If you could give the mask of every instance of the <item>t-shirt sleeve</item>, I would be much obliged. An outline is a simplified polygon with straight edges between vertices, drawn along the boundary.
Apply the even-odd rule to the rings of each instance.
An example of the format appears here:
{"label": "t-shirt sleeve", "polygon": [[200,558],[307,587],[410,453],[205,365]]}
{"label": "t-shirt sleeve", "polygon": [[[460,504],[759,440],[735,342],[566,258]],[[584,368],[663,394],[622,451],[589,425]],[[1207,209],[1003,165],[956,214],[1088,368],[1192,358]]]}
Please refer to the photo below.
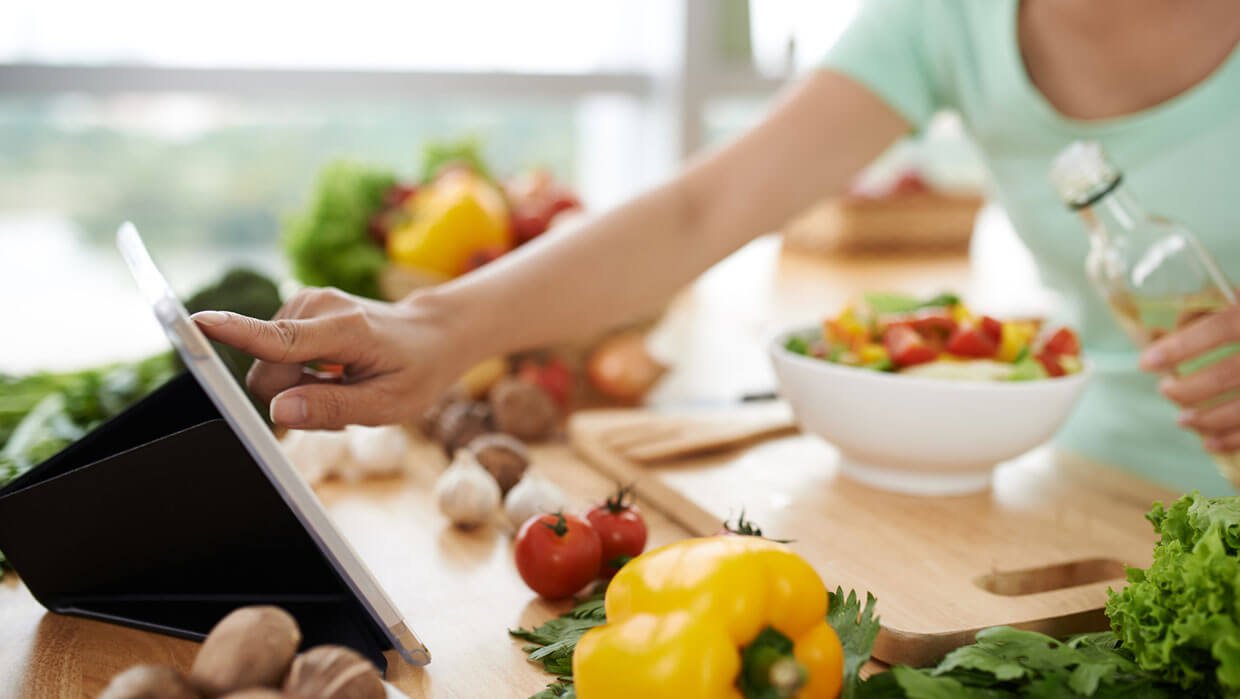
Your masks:
{"label": "t-shirt sleeve", "polygon": [[930,29],[926,21],[924,0],[862,0],[859,11],[845,32],[827,54],[821,66],[845,74],[870,89],[903,117],[915,131],[920,131],[943,105],[939,97],[940,90],[934,78],[930,56],[927,49],[926,34]]}

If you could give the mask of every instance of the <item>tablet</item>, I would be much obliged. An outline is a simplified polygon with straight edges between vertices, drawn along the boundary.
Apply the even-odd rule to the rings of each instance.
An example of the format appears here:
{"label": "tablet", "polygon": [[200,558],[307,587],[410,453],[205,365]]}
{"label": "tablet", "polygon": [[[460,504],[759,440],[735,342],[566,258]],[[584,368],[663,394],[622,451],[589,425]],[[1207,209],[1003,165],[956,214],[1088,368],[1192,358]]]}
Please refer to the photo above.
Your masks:
{"label": "tablet", "polygon": [[117,232],[117,246],[165,333],[203,390],[327,559],[404,660],[414,665],[425,665],[431,661],[429,651],[406,624],[401,614],[353,549],[331,523],[313,491],[287,459],[271,431],[204,335],[190,318],[188,313],[152,260],[136,228],[126,221]]}

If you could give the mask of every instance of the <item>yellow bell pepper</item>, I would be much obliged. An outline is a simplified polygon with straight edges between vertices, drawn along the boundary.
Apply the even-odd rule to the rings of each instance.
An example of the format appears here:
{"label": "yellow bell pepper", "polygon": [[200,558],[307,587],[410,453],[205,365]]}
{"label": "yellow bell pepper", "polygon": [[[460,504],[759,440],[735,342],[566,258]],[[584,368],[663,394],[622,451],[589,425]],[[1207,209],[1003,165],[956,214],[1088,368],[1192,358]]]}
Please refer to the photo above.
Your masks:
{"label": "yellow bell pepper", "polygon": [[999,348],[997,354],[997,360],[1005,362],[1014,362],[1023,350],[1031,344],[1037,332],[1036,324],[1025,321],[1006,321],[1001,324],[1001,335]]}
{"label": "yellow bell pepper", "polygon": [[470,257],[476,253],[491,249],[507,250],[512,244],[511,222],[507,205],[502,194],[491,183],[469,171],[456,170],[445,173],[411,197],[406,206],[410,214],[410,222],[405,226],[390,233],[388,241],[388,257],[398,264],[451,278],[463,274]]}
{"label": "yellow bell pepper", "polygon": [[[579,699],[740,699],[740,678],[773,687],[796,699],[829,699],[838,695],[843,673],[842,648],[836,635],[826,621],[827,590],[812,566],[782,544],[757,537],[721,536],[681,541],[643,554],[624,566],[609,585],[604,603],[609,622],[586,633],[578,642],[573,657],[574,682]],[[745,654],[747,646],[757,647],[777,631],[791,646],[791,658],[766,647]]]}
{"label": "yellow bell pepper", "polygon": [[889,353],[883,345],[874,343],[866,343],[859,349],[857,358],[859,362],[863,364],[873,364],[889,359]]}
{"label": "yellow bell pepper", "polygon": [[868,334],[867,328],[861,321],[852,307],[847,307],[838,317],[824,321],[823,332],[824,341],[832,345],[837,344],[852,347],[858,346],[866,341]]}

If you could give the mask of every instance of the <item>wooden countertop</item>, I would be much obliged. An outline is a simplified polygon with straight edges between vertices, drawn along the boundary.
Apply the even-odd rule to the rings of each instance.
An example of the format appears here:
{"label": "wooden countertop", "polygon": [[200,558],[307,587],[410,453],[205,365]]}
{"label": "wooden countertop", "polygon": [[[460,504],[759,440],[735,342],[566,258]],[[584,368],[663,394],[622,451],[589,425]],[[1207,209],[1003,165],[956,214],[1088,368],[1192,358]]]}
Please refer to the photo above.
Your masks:
{"label": "wooden countertop", "polygon": [[[511,563],[509,534],[491,529],[466,534],[449,528],[430,500],[429,489],[441,465],[438,456],[413,457],[408,477],[364,484],[330,484],[319,491],[332,516],[433,652],[434,663],[422,670],[394,662],[388,679],[412,697],[526,697],[552,679],[530,662],[504,631],[511,626],[536,624],[564,609],[538,600],[522,583]],[[733,400],[744,392],[770,389],[774,383],[762,349],[762,340],[784,324],[812,321],[863,288],[901,289],[917,292],[970,288],[966,261],[960,258],[859,262],[832,262],[781,255],[777,239],[764,237],[704,276],[677,304],[654,340],[660,352],[677,360],[677,367],[653,396],[660,403],[708,399]],[[32,698],[94,696],[112,675],[135,663],[163,663],[187,669],[197,649],[194,643],[112,625],[46,613],[11,573],[0,584],[0,697]],[[534,468],[563,486],[581,505],[605,495],[613,484],[575,458],[563,444],[537,448]],[[687,536],[686,532],[658,513],[647,511],[652,546]]]}

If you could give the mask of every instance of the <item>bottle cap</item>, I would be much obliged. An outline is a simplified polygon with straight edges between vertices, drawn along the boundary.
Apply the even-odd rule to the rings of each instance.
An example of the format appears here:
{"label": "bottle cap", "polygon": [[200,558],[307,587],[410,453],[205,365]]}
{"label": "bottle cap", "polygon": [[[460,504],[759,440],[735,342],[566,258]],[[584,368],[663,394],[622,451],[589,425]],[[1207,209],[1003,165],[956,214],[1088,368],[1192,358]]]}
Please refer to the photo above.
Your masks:
{"label": "bottle cap", "polygon": [[1121,179],[1121,174],[1108,160],[1100,145],[1093,141],[1075,141],[1057,155],[1050,170],[1049,176],[1061,199],[1072,208],[1082,208],[1091,205],[1115,187]]}

